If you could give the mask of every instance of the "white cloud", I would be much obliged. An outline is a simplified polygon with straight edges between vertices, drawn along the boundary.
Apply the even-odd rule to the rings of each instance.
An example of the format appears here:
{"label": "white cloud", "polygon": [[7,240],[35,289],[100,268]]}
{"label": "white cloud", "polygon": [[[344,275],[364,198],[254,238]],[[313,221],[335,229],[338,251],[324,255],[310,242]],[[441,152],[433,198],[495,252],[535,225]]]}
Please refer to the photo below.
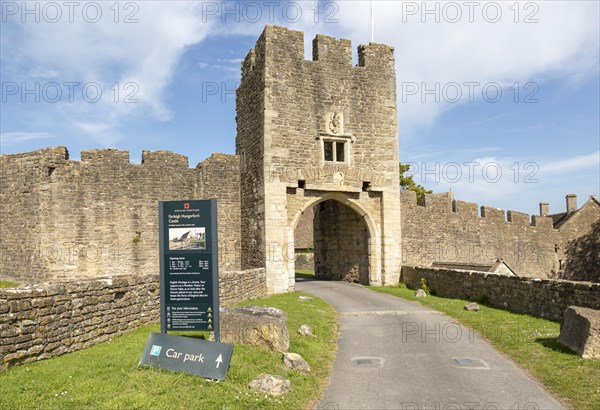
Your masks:
{"label": "white cloud", "polygon": [[13,145],[33,140],[44,139],[51,138],[52,136],[44,132],[7,132],[0,134],[0,145],[5,146]]}
{"label": "white cloud", "polygon": [[[203,22],[199,15],[200,5],[196,2],[130,2],[135,7],[126,7],[124,3],[101,3],[102,17],[96,23],[90,22],[91,11],[85,14],[81,8],[76,8],[70,23],[68,10],[63,7],[61,20],[54,24],[43,19],[36,24],[31,16],[22,24],[22,15],[6,16],[8,22],[3,24],[3,54],[10,55],[12,59],[2,66],[6,81],[14,81],[18,83],[38,83],[44,79],[51,79],[59,84],[64,95],[74,94],[74,101],[67,101],[67,96],[52,105],[46,104],[47,110],[52,111],[51,120],[76,130],[81,130],[99,142],[106,142],[104,137],[112,132],[116,134],[120,125],[129,119],[139,117],[155,120],[167,120],[172,116],[164,101],[166,87],[170,84],[175,67],[187,47],[203,40],[209,32],[210,24]],[[102,93],[101,100],[91,102],[82,97],[82,89],[88,84],[97,84]],[[77,83],[72,94],[64,82]],[[126,96],[132,96],[138,103],[123,103]],[[123,22],[127,16],[138,21],[130,23]],[[120,8],[117,17],[115,5]],[[48,124],[49,129],[56,124]],[[92,100],[95,95],[92,88]],[[62,3],[56,3],[60,8]]]}
{"label": "white cloud", "polygon": [[46,67],[36,67],[31,70],[30,69],[29,76],[32,78],[43,78],[47,79],[58,78],[61,74],[56,70]]}
{"label": "white cloud", "polygon": [[486,156],[457,159],[453,162],[438,160],[434,158],[444,158],[446,153],[435,153],[431,156],[414,162],[410,173],[416,182],[435,192],[443,192],[452,191],[456,199],[480,202],[479,205],[491,205],[506,209],[536,213],[537,204],[541,201],[553,203],[553,212],[560,212],[565,194],[573,192],[584,198],[591,194],[598,194],[598,180],[588,177],[580,177],[596,169],[596,176],[600,170],[600,151],[558,160],[544,158],[534,162],[515,157],[506,157]]}
{"label": "white cloud", "polygon": [[595,168],[596,170],[600,170],[600,150],[592,153],[571,158],[543,163],[540,166],[540,170],[544,175],[561,174],[567,174],[590,168]]}
{"label": "white cloud", "polygon": [[241,58],[235,59],[211,59],[209,58],[204,61],[198,62],[197,64],[200,69],[204,69],[208,68],[214,70],[218,70],[230,72],[237,78],[239,76],[241,63],[243,61]]}
{"label": "white cloud", "polygon": [[[517,82],[521,87],[528,81],[538,82],[557,77],[569,77],[575,81],[597,75],[598,47],[598,2],[539,1],[518,3],[519,15],[515,15],[515,2],[472,2],[479,5],[473,9],[473,22],[469,21],[468,2],[401,2],[376,1],[374,6],[375,22],[375,41],[395,46],[401,133],[409,133],[420,126],[432,124],[443,112],[458,105],[444,102],[443,85],[454,82],[459,84],[465,98],[470,89],[463,84],[471,81],[480,85],[474,88],[476,100],[481,100],[483,85],[495,83],[505,87]],[[364,43],[369,40],[368,23],[368,1],[356,2],[340,2],[338,30],[344,35]],[[488,22],[494,17],[493,8],[483,12],[485,4],[502,5],[502,16],[497,23]],[[459,4],[462,18],[456,23],[450,22],[455,16],[450,8],[443,12],[446,3]],[[436,103],[433,96],[423,95],[423,82],[429,90],[440,84],[440,102]],[[405,103],[402,102],[402,89],[413,83],[418,85],[418,93],[412,96],[405,92]],[[424,6],[430,10],[439,9],[439,22],[435,22],[436,14],[424,14]],[[538,23],[524,23],[527,16]],[[454,95],[447,95],[450,101]],[[517,16],[519,23],[513,22]]]}

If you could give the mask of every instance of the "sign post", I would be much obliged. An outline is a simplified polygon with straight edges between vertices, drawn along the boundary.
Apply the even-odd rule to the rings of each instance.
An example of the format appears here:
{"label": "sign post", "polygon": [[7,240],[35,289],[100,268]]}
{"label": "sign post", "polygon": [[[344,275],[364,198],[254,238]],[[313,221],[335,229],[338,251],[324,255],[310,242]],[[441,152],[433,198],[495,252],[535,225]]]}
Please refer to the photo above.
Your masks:
{"label": "sign post", "polygon": [[161,333],[165,334],[169,331],[214,331],[215,341],[220,342],[219,323],[218,260],[217,231],[217,217],[216,200],[164,201],[159,203],[160,282]]}
{"label": "sign post", "polygon": [[[220,343],[219,320],[219,303],[217,217],[216,200],[167,201],[159,202],[160,286],[160,307],[161,333],[151,333],[138,366],[147,366],[194,374],[212,379],[225,380],[233,351],[233,345]],[[166,332],[175,331],[214,331],[215,342],[171,335]]]}

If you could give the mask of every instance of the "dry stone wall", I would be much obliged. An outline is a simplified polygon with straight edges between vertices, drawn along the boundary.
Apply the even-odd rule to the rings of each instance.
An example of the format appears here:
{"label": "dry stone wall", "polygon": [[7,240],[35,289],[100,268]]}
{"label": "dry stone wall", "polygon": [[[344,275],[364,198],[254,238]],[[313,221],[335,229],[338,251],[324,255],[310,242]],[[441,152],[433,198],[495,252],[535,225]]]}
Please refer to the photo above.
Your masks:
{"label": "dry stone wall", "polygon": [[[48,283],[30,287],[11,289],[0,289],[0,371],[11,365],[39,360],[71,352],[103,342],[143,325],[158,323],[160,318],[159,275],[142,275],[138,276],[122,275],[106,278],[74,282]],[[266,296],[265,269],[242,271],[228,271],[220,273],[220,306],[231,306],[244,300]]]}
{"label": "dry stone wall", "polygon": [[56,147],[20,154],[0,156],[0,164],[2,175],[0,195],[0,277],[31,283],[46,280],[71,279],[75,277],[99,277],[127,272],[132,275],[158,273],[158,200],[206,199],[216,198],[218,202],[219,266],[222,271],[240,269],[240,238],[239,157],[232,155],[214,154],[195,168],[189,168],[187,157],[165,151],[143,151],[141,164],[130,164],[128,151],[106,150],[82,151],[80,161],[70,161],[65,147]]}
{"label": "dry stone wall", "polygon": [[427,285],[437,296],[475,300],[482,298],[488,300],[491,305],[522,313],[554,320],[561,320],[566,309],[572,305],[600,310],[600,283],[559,280],[506,276],[489,273],[409,266],[402,266],[401,282],[414,289],[421,287],[421,278],[425,279]]}
{"label": "dry stone wall", "polygon": [[157,276],[135,276],[133,277],[119,277],[70,283],[47,284],[25,289],[0,289],[0,370],[14,364],[31,362],[74,351],[102,342],[146,324],[159,322],[159,284]]}

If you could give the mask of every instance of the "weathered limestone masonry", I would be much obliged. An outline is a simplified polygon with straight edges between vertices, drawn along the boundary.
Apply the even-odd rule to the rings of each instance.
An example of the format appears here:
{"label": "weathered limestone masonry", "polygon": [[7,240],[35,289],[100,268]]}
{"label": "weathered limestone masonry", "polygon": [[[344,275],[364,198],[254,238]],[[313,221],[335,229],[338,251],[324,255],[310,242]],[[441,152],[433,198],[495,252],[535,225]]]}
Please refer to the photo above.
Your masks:
{"label": "weathered limestone masonry", "polygon": [[39,360],[74,351],[105,341],[125,332],[146,324],[159,322],[159,285],[158,276],[126,276],[88,281],[41,285],[37,287],[25,289],[0,289],[0,371],[11,365]]}
{"label": "weathered limestone masonry", "polygon": [[[232,155],[214,154],[195,168],[189,169],[187,157],[165,151],[143,151],[141,164],[130,164],[128,151],[104,150],[82,151],[80,162],[69,160],[66,148],[56,147],[21,154],[0,156],[0,165],[2,174],[0,196],[0,227],[1,255],[0,276],[30,283],[48,280],[62,280],[78,277],[99,277],[126,273],[131,275],[158,273],[158,200],[218,198],[219,240],[219,267],[222,272],[240,269],[240,240],[239,157]],[[38,272],[40,276],[32,276],[30,272]]]}
{"label": "weathered limestone masonry", "polygon": [[513,311],[554,320],[561,320],[566,309],[572,305],[600,310],[600,283],[506,276],[489,273],[452,270],[447,269],[414,267],[404,265],[402,269],[401,281],[411,288],[419,288],[421,284],[421,277],[425,279],[427,284],[437,296],[475,300],[484,297],[488,299],[490,304]]}
{"label": "weathered limestone masonry", "polygon": [[264,268],[236,271],[227,271],[219,274],[219,294],[221,306],[232,306],[240,302],[265,296],[267,294],[266,281],[266,273]]}
{"label": "weathered limestone masonry", "polygon": [[[392,47],[373,43],[358,48],[358,66],[353,67],[350,41],[319,35],[314,39],[312,61],[304,60],[304,33],[279,27],[268,26],[243,62],[241,83],[237,93],[237,152],[242,158],[241,180],[243,269],[266,266],[268,292],[280,292],[294,287],[294,230],[302,211],[321,202],[333,200],[359,216],[346,221],[341,214],[335,220],[318,222],[323,236],[339,235],[339,224],[350,223],[349,229],[366,226],[366,235],[358,240],[367,243],[368,265],[360,260],[348,265],[352,269],[359,265],[370,284],[397,283],[399,275],[400,249],[400,214],[395,70]],[[347,274],[334,264],[342,257],[353,259],[357,252],[341,248],[333,257],[320,259],[318,269],[331,272],[338,278]]]}
{"label": "weathered limestone masonry", "polygon": [[[315,217],[314,222],[316,226],[314,239],[315,247],[314,258],[315,266],[321,267],[316,272],[317,277],[321,278],[366,284],[369,284],[368,274],[369,270],[368,249],[368,233],[366,225],[362,221],[360,215],[336,201],[324,201],[315,207]],[[335,230],[329,228],[334,225]]]}
{"label": "weathered limestone masonry", "polygon": [[[39,360],[74,351],[102,342],[143,325],[159,322],[159,275],[122,275],[109,278],[39,285],[30,288],[0,289],[0,372],[11,365]],[[266,292],[265,269],[258,269],[249,271],[226,271],[220,277],[220,301],[222,306],[231,306],[242,301],[263,296]]]}
{"label": "weathered limestone masonry", "polygon": [[501,258],[520,276],[547,278],[552,276],[581,279],[600,281],[600,255],[592,244],[597,243],[600,232],[600,204],[597,199],[591,198],[578,210],[568,214],[569,218],[562,224],[554,224],[551,216],[532,216],[530,223],[529,215],[512,211],[505,212],[500,209],[484,206],[479,209],[477,204],[453,199],[448,195],[426,195],[423,204],[417,204],[415,192],[401,190],[402,228],[402,265],[428,266],[436,262],[448,262],[490,264]]}

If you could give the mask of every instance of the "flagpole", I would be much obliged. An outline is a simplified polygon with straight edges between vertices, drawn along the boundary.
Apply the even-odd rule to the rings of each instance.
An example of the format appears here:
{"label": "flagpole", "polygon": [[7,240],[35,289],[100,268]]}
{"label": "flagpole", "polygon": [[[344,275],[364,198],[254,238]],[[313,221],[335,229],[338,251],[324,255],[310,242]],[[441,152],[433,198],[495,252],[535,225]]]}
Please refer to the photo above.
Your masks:
{"label": "flagpole", "polygon": [[373,0],[370,0],[370,24],[371,38],[371,42],[374,42],[374,25],[373,18],[374,20],[373,9]]}

